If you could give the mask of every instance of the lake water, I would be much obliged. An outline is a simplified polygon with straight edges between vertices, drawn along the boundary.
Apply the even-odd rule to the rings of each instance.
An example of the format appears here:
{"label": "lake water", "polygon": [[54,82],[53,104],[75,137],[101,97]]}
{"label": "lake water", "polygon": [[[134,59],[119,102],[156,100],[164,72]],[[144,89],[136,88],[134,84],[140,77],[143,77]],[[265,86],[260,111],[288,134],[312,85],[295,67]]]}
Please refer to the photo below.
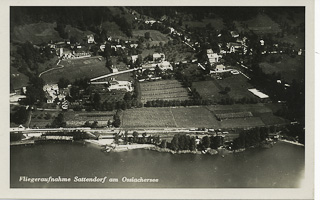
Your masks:
{"label": "lake water", "polygon": [[[53,187],[57,188],[74,187],[85,187],[94,188],[99,187],[108,188],[110,187],[133,188],[235,188],[248,187],[271,188],[279,188],[298,187],[304,175],[305,152],[303,147],[285,143],[277,143],[273,148],[267,149],[250,149],[244,152],[233,154],[228,154],[223,158],[218,155],[195,155],[187,154],[173,155],[169,153],[161,153],[153,151],[143,150],[133,150],[128,152],[114,153],[103,153],[100,148],[92,145],[75,143],[69,144],[55,143],[30,146],[21,146],[11,147],[10,174],[10,183],[11,187],[37,187],[46,188]],[[71,182],[54,182],[46,183],[19,181],[24,176],[30,178],[42,178],[51,176],[54,178],[70,178]],[[124,179],[128,179],[133,177],[138,179],[141,177],[144,179],[158,179],[158,182],[146,183],[141,183],[123,182]],[[107,177],[105,182],[75,182],[75,177],[100,178]]]}

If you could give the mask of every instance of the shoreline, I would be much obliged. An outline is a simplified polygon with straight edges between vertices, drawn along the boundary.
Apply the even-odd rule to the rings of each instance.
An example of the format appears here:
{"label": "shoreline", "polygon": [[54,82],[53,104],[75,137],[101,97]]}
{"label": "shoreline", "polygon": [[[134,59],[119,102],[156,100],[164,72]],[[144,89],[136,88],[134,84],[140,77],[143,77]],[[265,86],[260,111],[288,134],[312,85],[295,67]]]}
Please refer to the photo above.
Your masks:
{"label": "shoreline", "polygon": [[296,142],[284,139],[280,139],[279,142],[282,142],[292,144],[298,146],[306,147],[305,146],[305,145],[298,142]]}

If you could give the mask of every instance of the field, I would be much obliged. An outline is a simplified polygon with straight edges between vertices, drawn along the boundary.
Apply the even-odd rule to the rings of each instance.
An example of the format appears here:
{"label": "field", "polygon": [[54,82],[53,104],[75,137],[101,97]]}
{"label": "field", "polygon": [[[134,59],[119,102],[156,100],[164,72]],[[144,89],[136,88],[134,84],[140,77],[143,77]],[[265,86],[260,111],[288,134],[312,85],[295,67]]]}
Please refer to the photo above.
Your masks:
{"label": "field", "polygon": [[14,27],[13,31],[11,35],[11,41],[14,42],[24,42],[29,41],[34,44],[40,44],[44,42],[49,42],[50,40],[57,41],[61,41],[62,39],[59,35],[57,31],[53,30],[55,29],[56,25],[55,23],[49,23],[39,22],[41,23],[23,25]]}
{"label": "field", "polygon": [[56,116],[58,116],[59,112],[57,111],[35,111],[31,113],[33,114],[32,115],[31,120],[29,127],[31,128],[35,127],[44,128],[48,125],[52,125],[51,124]]}
{"label": "field", "polygon": [[195,58],[195,53],[191,48],[184,44],[178,44],[176,45],[171,45],[164,48],[164,52],[166,56],[166,59],[171,62],[179,62],[186,61],[190,62],[191,60]]}
{"label": "field", "polygon": [[221,97],[222,98],[226,96],[218,92],[222,91],[221,90],[221,87],[215,82],[211,80],[207,81],[192,82],[192,88],[195,88],[196,90],[200,95],[203,99],[207,99],[215,101],[220,101]]}
{"label": "field", "polygon": [[175,121],[178,127],[196,128],[201,127],[213,128],[217,128],[220,126],[218,121],[215,117],[212,112],[211,112],[205,107],[182,107],[180,108],[172,108],[171,110],[173,114],[174,118]]}
{"label": "field", "polygon": [[110,36],[114,38],[125,39],[127,39],[127,36],[121,31],[119,26],[114,22],[104,22],[102,25],[103,30],[106,30],[108,34],[108,36]]}
{"label": "field", "polygon": [[133,30],[133,37],[137,39],[140,37],[145,37],[145,33],[148,32],[150,32],[150,35],[151,41],[147,42],[151,45],[149,46],[155,46],[159,45],[160,42],[165,43],[167,43],[170,39],[170,37],[166,35],[161,33],[160,31],[154,30]]}
{"label": "field", "polygon": [[243,24],[246,24],[249,30],[254,32],[257,34],[258,34],[277,33],[281,31],[280,25],[275,22],[268,16],[264,14],[258,14],[258,16],[252,19],[239,23],[237,20],[236,24],[235,22],[236,28],[239,32],[247,31],[246,28],[243,27]]}
{"label": "field", "polygon": [[258,98],[248,91],[248,89],[253,88],[253,86],[249,84],[247,79],[243,76],[240,74],[237,75],[233,75],[229,77],[224,78],[221,80],[213,80],[216,81],[223,89],[226,87],[228,87],[232,90],[229,92],[228,93],[229,98],[240,99],[244,97],[251,98]]}
{"label": "field", "polygon": [[201,28],[206,26],[207,24],[211,23],[212,27],[213,27],[217,30],[222,30],[224,28],[224,24],[222,19],[220,18],[214,19],[206,18],[201,21],[195,21],[197,20],[189,21],[184,21],[183,24],[183,28],[186,24],[187,25],[191,28],[201,27]]}
{"label": "field", "polygon": [[10,67],[10,83],[12,83],[13,89],[19,89],[23,87],[28,85],[29,79],[27,76],[19,72],[18,71],[15,67]]}
{"label": "field", "polygon": [[176,80],[163,80],[159,81],[145,82],[140,83],[141,93],[141,99],[142,103],[146,103],[147,101],[158,100],[156,99],[165,100],[185,100],[189,99],[187,90],[186,89],[182,87],[181,83]]}
{"label": "field", "polygon": [[110,73],[109,69],[105,67],[105,61],[103,58],[101,61],[97,58],[82,58],[84,59],[64,60],[59,63],[65,67],[58,69],[50,71],[46,73],[41,76],[47,84],[48,83],[57,83],[59,79],[63,77],[64,78],[68,79],[72,82],[76,79],[88,77],[86,78],[92,78]]}
{"label": "field", "polygon": [[[276,73],[280,73],[286,82],[290,83],[294,79],[298,80],[302,80],[304,79],[305,69],[305,61],[304,56],[297,56],[294,58],[291,57],[286,55],[281,55],[283,59],[279,62],[274,63],[266,62],[260,63],[260,66],[265,73],[269,74]],[[270,59],[272,55],[269,55],[266,59],[266,60],[270,60]]]}
{"label": "field", "polygon": [[64,113],[64,117],[68,128],[69,127],[82,126],[88,121],[90,123],[94,123],[92,122],[96,121],[98,122],[98,126],[107,126],[108,120],[113,120],[113,114],[114,116],[115,112],[109,112],[105,111],[101,112],[88,112],[76,111],[72,112],[73,111]]}
{"label": "field", "polygon": [[141,108],[137,109],[128,109],[123,112],[122,119],[122,126],[120,127],[176,127],[172,114],[170,111],[170,108]]}
{"label": "field", "polygon": [[[129,128],[160,127],[194,128],[199,128],[203,127],[210,128],[224,128],[228,129],[237,128],[246,128],[258,126],[271,125],[284,124],[288,122],[282,118],[273,115],[271,109],[267,108],[264,104],[253,104],[221,105],[210,106],[188,107],[158,108],[146,108],[128,109],[123,112],[122,119],[122,128]],[[253,116],[249,117],[229,119],[220,121],[216,118],[216,114],[229,113],[236,113],[238,112],[251,112]]]}

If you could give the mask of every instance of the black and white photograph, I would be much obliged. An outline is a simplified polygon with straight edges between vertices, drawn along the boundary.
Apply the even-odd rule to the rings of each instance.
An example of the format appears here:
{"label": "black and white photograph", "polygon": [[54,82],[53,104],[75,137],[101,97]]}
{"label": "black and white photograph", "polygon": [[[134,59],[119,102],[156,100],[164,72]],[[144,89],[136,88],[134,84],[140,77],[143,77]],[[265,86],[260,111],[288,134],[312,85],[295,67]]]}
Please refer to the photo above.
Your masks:
{"label": "black and white photograph", "polygon": [[314,33],[307,33],[307,10],[305,5],[227,5],[174,5],[157,6],[132,4],[126,5],[27,5],[9,5],[9,26],[7,31],[9,36],[8,62],[9,82],[8,89],[10,102],[8,106],[10,131],[8,139],[4,144],[8,150],[8,189],[89,189],[135,189],[192,189],[196,195],[198,189],[270,189],[299,190],[311,183],[308,169],[314,170],[308,161],[313,154],[313,145],[310,141],[314,136],[313,128],[306,126],[314,120],[307,114],[308,98],[306,92],[308,85],[307,71],[314,68],[312,60],[308,62],[308,54],[314,54],[307,46],[307,38]]}

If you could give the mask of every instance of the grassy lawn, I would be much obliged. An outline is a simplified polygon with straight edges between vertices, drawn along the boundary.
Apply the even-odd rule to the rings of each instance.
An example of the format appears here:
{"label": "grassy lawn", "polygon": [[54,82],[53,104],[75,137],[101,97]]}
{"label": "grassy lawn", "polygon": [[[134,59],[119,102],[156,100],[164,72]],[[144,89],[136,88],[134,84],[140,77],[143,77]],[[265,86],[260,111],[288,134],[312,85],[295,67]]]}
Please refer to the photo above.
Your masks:
{"label": "grassy lawn", "polygon": [[88,77],[88,78],[92,78],[110,73],[109,69],[105,67],[105,61],[103,58],[101,62],[98,58],[86,58],[82,59],[70,60],[65,60],[60,62],[60,65],[64,65],[64,68],[53,70],[49,72],[44,74],[41,76],[45,81],[47,83],[57,83],[59,79],[63,77],[70,80],[70,81],[74,81],[76,79]]}
{"label": "grassy lawn", "polygon": [[144,104],[148,101],[157,100],[157,99],[166,100],[185,100],[189,99],[187,89],[182,87],[181,83],[176,80],[160,80],[162,81],[142,82],[140,83],[141,91],[141,100]]}
{"label": "grassy lawn", "polygon": [[[286,82],[291,83],[292,79],[300,80],[304,79],[305,63],[305,61],[304,56],[297,56],[293,58],[287,55],[281,55],[282,56],[282,60],[280,62],[274,63],[270,63],[269,61],[272,55],[270,55],[265,59],[268,61],[261,63],[260,62],[260,66],[265,73],[269,74],[276,73],[280,73]],[[277,55],[277,56],[281,56],[279,55]]]}
{"label": "grassy lawn", "polygon": [[15,67],[10,67],[10,81],[12,84],[14,89],[19,89],[23,87],[28,85],[29,79],[27,76],[19,72],[18,71]]}

